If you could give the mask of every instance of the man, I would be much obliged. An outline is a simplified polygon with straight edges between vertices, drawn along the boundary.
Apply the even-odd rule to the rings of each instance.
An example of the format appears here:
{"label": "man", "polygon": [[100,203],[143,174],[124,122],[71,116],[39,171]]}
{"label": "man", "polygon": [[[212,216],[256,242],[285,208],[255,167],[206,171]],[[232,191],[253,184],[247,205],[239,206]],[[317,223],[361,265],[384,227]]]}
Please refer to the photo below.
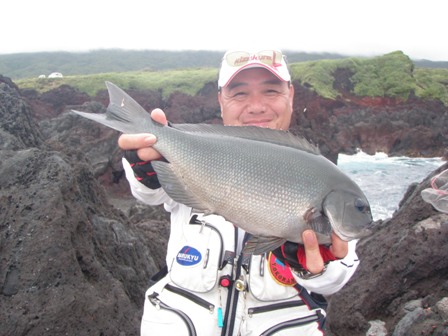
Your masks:
{"label": "man", "polygon": [[[165,204],[165,209],[171,213],[171,230],[166,259],[168,271],[159,273],[155,282],[146,292],[144,312],[141,327],[141,335],[256,335],[267,334],[288,335],[322,335],[325,316],[325,301],[322,295],[329,295],[339,290],[350,279],[359,262],[355,252],[355,241],[348,243],[333,234],[331,247],[319,246],[314,231],[308,230],[302,234],[304,246],[289,242],[272,252],[263,255],[241,256],[241,250],[248,235],[218,215],[195,214],[191,208],[175,202],[163,191],[151,166],[150,161],[164,159],[151,146],[158,140],[151,134],[127,134],[120,137],[119,146],[126,151],[123,163],[134,197],[148,204]],[[294,87],[284,58],[280,51],[268,50],[257,52],[228,51],[224,56],[218,79],[218,98],[224,125],[266,127],[285,130],[289,128],[293,109]],[[168,124],[163,110],[155,109],[151,115],[153,119],[163,124]]]}

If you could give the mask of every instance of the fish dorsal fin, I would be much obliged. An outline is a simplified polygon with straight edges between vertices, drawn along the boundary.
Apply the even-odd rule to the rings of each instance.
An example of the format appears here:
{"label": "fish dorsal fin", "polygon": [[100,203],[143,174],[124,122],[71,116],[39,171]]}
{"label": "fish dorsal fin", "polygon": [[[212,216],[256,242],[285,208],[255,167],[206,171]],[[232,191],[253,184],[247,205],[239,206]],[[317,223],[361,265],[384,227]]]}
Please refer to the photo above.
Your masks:
{"label": "fish dorsal fin", "polygon": [[215,134],[213,135],[229,136],[271,143],[279,145],[293,148],[308,152],[313,154],[320,155],[320,152],[318,148],[303,137],[299,137],[294,135],[288,131],[252,126],[227,126],[211,124],[173,124],[173,127],[186,132],[192,133]]}
{"label": "fish dorsal fin", "polygon": [[107,108],[106,114],[111,118],[125,121],[131,123],[136,117],[143,116],[145,117],[145,120],[150,114],[136,101],[122,89],[110,82],[106,81],[105,83],[108,90],[109,96],[109,104]]}

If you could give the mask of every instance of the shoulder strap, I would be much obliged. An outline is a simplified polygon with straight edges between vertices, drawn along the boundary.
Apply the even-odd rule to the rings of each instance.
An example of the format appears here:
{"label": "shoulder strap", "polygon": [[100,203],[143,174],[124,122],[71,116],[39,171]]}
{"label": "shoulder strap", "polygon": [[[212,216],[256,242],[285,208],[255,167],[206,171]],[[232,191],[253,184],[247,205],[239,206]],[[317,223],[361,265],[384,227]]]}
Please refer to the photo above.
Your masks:
{"label": "shoulder strap", "polygon": [[324,296],[321,295],[316,293],[310,293],[302,286],[297,283],[293,286],[298,292],[299,295],[302,299],[307,305],[310,309],[321,309],[326,310],[328,306],[328,303]]}
{"label": "shoulder strap", "polygon": [[168,274],[168,270],[167,265],[165,265],[155,274],[152,276],[151,277],[149,281],[149,287],[153,286],[156,283],[162,279]]}

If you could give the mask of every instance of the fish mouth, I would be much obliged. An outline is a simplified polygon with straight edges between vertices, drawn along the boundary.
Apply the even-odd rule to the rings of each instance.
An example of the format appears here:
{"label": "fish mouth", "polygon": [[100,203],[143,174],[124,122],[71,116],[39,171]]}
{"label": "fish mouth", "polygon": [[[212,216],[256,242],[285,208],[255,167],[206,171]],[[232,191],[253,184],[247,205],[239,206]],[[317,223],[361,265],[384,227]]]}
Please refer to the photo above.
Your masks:
{"label": "fish mouth", "polygon": [[336,232],[336,229],[335,232],[342,240],[349,241],[364,238],[369,236],[373,234],[373,227],[372,227],[374,222],[372,222],[366,227],[356,232],[349,231],[347,232]]}

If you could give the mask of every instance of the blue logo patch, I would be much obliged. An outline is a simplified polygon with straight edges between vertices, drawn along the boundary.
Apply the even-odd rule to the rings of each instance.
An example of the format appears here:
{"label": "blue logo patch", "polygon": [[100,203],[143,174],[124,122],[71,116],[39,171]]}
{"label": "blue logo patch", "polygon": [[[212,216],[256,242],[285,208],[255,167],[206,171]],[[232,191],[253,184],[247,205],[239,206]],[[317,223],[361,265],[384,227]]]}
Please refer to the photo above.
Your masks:
{"label": "blue logo patch", "polygon": [[201,253],[196,249],[192,247],[188,246],[184,246],[178,253],[176,259],[179,264],[183,266],[192,266],[196,265],[201,261],[202,257]]}

